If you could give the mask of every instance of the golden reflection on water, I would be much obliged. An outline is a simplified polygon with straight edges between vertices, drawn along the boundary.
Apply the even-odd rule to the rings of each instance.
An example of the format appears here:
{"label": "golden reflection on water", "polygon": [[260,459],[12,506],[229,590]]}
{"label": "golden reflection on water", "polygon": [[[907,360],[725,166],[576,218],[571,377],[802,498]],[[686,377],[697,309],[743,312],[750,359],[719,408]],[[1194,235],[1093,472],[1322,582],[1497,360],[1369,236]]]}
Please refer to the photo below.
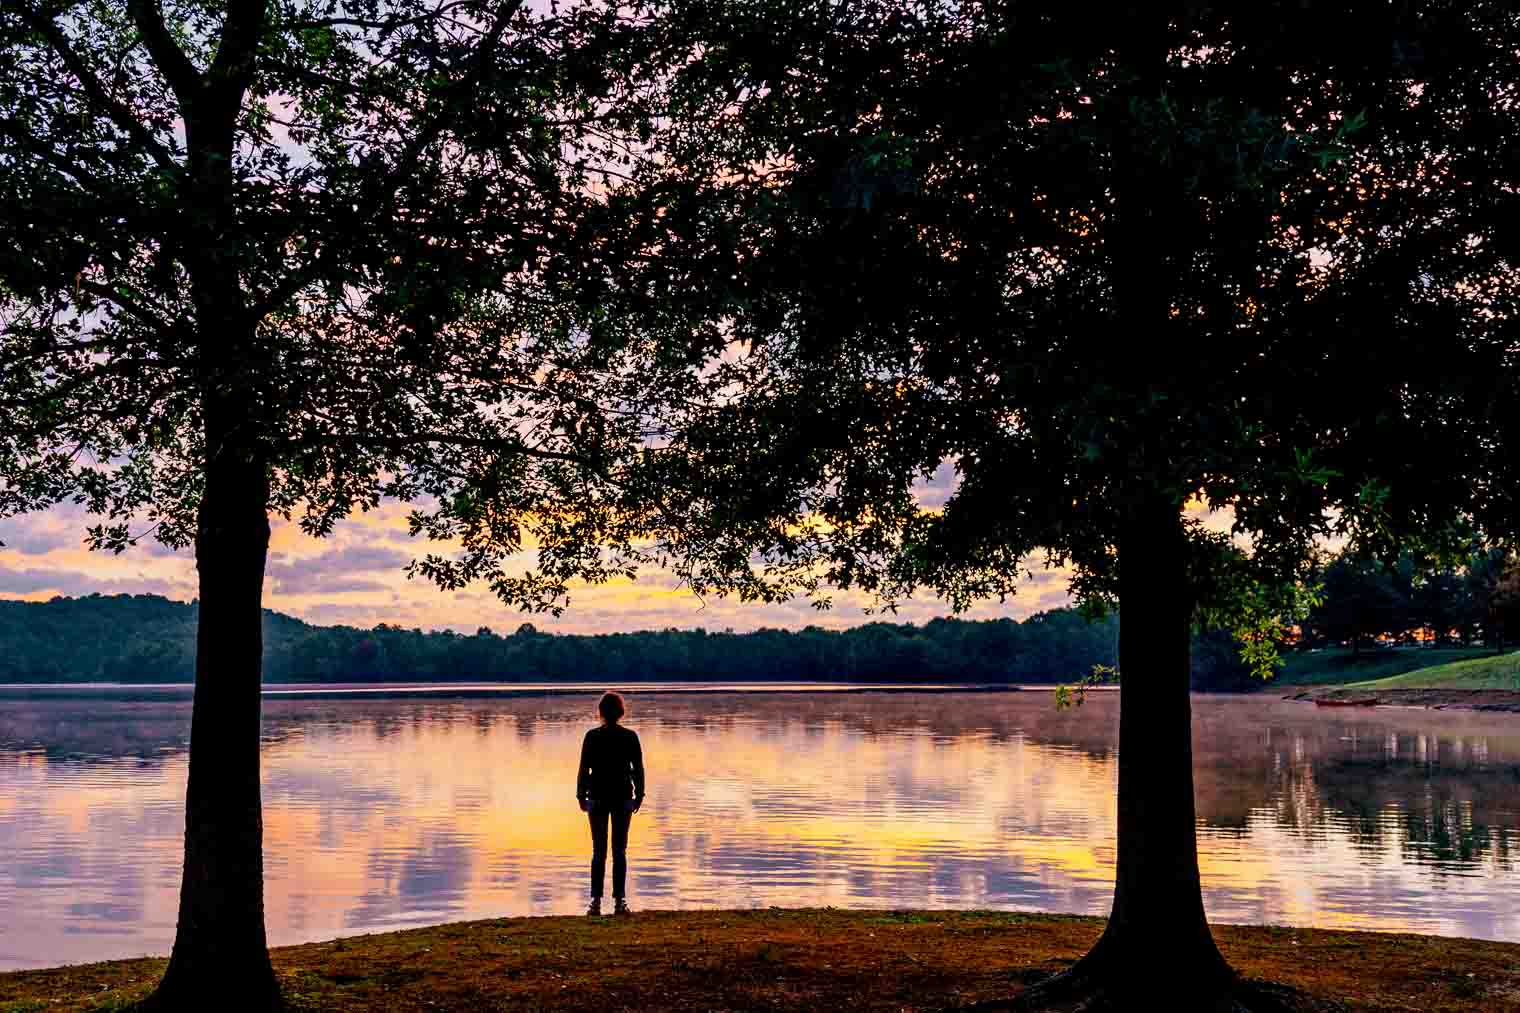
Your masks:
{"label": "golden reflection on water", "polygon": [[[644,907],[794,906],[987,907],[1104,913],[1114,862],[1117,699],[1102,694],[1079,711],[1055,712],[1048,693],[873,695],[769,694],[629,695],[649,766],[649,803],[634,821],[630,850],[631,896]],[[574,767],[592,696],[458,700],[267,700],[265,710],[266,921],[274,944],[471,917],[577,912],[584,902],[589,834],[573,798]],[[1520,941],[1520,721],[1514,716],[1385,709],[1349,714],[1267,699],[1197,698],[1194,709],[1201,872],[1213,919],[1429,932]],[[166,950],[172,939],[179,870],[188,704],[184,701],[8,700],[0,714],[0,850],[11,858],[0,874],[0,967],[36,966]]]}

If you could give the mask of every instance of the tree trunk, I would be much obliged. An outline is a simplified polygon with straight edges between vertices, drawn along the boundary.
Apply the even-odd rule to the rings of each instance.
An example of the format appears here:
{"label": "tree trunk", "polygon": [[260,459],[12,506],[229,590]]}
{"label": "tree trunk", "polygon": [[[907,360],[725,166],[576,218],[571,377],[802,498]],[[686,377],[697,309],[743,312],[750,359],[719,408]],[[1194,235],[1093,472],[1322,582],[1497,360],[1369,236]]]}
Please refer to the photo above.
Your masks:
{"label": "tree trunk", "polygon": [[278,988],[268,956],[263,907],[260,753],[262,587],[269,537],[267,468],[262,456],[236,437],[242,418],[229,425],[208,411],[208,464],[195,544],[200,589],[195,686],[191,727],[184,863],[176,938],[169,967],[148,1005],[156,1009],[205,1009],[234,1000],[239,1009],[266,1010],[279,1006]]}
{"label": "tree trunk", "polygon": [[1191,737],[1190,682],[1190,633],[1193,607],[1179,507],[1162,502],[1135,511],[1122,529],[1120,544],[1120,648],[1121,670],[1117,866],[1113,907],[1104,935],[1082,963],[1082,971],[1104,979],[1109,994],[1155,995],[1157,970],[1168,969],[1168,993],[1173,1001],[1192,992],[1201,997],[1215,996],[1235,978],[1212,940],[1203,907],[1196,843]]}
{"label": "tree trunk", "polygon": [[1240,979],[1214,944],[1203,906],[1196,844],[1189,687],[1192,602],[1187,565],[1187,547],[1178,503],[1156,502],[1132,511],[1122,526],[1119,543],[1121,696],[1116,883],[1112,910],[1105,933],[1074,967],[1012,998],[977,1004],[970,1010],[1040,1010],[1129,1011],[1161,1009],[1183,1013],[1308,1010],[1317,1004],[1284,986]]}

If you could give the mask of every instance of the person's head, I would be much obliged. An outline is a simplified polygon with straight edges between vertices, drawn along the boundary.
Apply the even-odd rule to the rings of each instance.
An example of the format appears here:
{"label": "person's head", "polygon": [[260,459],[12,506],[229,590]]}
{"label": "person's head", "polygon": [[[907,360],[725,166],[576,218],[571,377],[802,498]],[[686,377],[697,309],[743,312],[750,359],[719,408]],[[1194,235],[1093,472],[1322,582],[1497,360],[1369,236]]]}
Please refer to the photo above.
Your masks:
{"label": "person's head", "polygon": [[615,692],[607,692],[601,697],[597,707],[598,712],[606,724],[615,724],[626,714],[626,707],[623,697]]}

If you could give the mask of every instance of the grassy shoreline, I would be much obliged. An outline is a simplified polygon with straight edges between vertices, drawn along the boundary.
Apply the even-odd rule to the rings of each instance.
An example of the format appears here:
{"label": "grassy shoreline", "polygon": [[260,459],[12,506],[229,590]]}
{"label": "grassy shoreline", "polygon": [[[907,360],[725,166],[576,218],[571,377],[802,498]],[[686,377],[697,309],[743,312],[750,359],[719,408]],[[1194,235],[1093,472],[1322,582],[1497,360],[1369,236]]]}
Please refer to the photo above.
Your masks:
{"label": "grassy shoreline", "polygon": [[[651,911],[625,919],[570,917],[508,918],[446,925],[279,948],[272,955],[291,1010],[330,1013],[390,1010],[660,1010],[811,1011],[820,1009],[927,1010],[1006,995],[1073,962],[1098,937],[1103,920],[1072,916],[974,911],[848,911],[833,909],[767,909],[742,911]],[[1410,935],[1256,926],[1216,926],[1216,936],[1229,959],[1248,976],[1281,981],[1366,1013],[1401,1011],[1520,1010],[1520,944]],[[165,961],[151,958],[0,974],[0,1013],[124,1009],[150,990]]]}
{"label": "grassy shoreline", "polygon": [[1402,677],[1404,686],[1419,685],[1433,673],[1450,665],[1476,662],[1483,666],[1506,656],[1487,648],[1401,646],[1393,647],[1364,648],[1360,651],[1340,647],[1287,652],[1283,667],[1267,685],[1271,687],[1291,687],[1300,690],[1318,686],[1343,685]]}
{"label": "grassy shoreline", "polygon": [[1359,688],[1376,689],[1417,689],[1520,690],[1520,651],[1457,660],[1419,669],[1403,674],[1351,684]]}
{"label": "grassy shoreline", "polygon": [[1418,648],[1381,649],[1357,653],[1344,649],[1293,654],[1277,677],[1262,686],[1260,692],[1274,692],[1286,699],[1344,701],[1414,707],[1520,712],[1520,651],[1499,652],[1475,648]]}

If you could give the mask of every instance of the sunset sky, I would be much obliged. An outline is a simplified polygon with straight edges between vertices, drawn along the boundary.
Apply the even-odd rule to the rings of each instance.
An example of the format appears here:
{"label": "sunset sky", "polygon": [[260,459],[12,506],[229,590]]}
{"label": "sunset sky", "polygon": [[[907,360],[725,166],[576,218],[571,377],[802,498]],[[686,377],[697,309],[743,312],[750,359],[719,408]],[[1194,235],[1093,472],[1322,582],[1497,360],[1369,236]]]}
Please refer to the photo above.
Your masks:
{"label": "sunset sky", "polygon": [[[820,612],[801,599],[778,605],[749,604],[730,599],[697,599],[666,572],[647,570],[637,581],[578,587],[562,617],[527,614],[505,606],[482,585],[448,593],[421,579],[407,579],[402,567],[436,546],[407,536],[407,505],[391,502],[339,524],[332,537],[312,539],[293,524],[275,519],[264,589],[264,606],[322,625],[347,625],[367,628],[381,622],[428,630],[448,628],[471,633],[483,625],[502,633],[527,620],[543,630],[566,633],[622,632],[670,627],[747,630],[763,627],[798,629],[810,625],[841,629],[877,620],[920,623],[951,612],[945,603],[929,596],[900,605],[896,616],[867,613],[870,597],[856,593],[834,595],[834,608]],[[198,597],[191,551],[174,552],[148,539],[119,556],[87,550],[82,541],[88,518],[80,508],[64,505],[45,513],[0,520],[0,598],[44,601],[58,595],[155,594],[186,602]],[[1069,604],[1066,572],[1041,570],[1039,560],[1028,561],[1035,574],[1008,603],[983,602],[962,615],[969,619],[1016,618]],[[931,510],[946,501],[957,479],[947,465],[918,487],[919,502]],[[1209,512],[1195,501],[1188,512],[1203,515],[1207,527],[1226,531],[1232,520],[1228,510]]]}
{"label": "sunset sky", "polygon": [[[821,613],[802,600],[767,606],[722,599],[698,600],[666,573],[649,570],[638,581],[579,588],[564,616],[528,615],[502,605],[484,586],[447,593],[420,579],[408,580],[402,569],[409,560],[428,551],[428,543],[411,539],[406,532],[406,505],[390,503],[339,525],[332,537],[313,540],[292,524],[275,521],[265,585],[265,606],[318,624],[369,627],[381,621],[426,629],[450,628],[470,633],[482,625],[504,632],[527,620],[542,629],[571,633],[617,632],[671,627],[748,630],[760,627],[850,627],[878,618],[864,612],[870,600],[862,595],[836,595],[833,609]],[[119,556],[87,550],[81,541],[88,519],[81,509],[64,505],[49,512],[0,521],[0,597],[44,601],[59,595],[150,593],[188,602],[197,596],[193,558],[188,550],[176,553],[148,540]],[[965,615],[969,618],[1021,617],[1068,603],[1065,573],[1040,571],[1009,603],[983,602]],[[900,607],[894,621],[921,623],[950,611],[944,603],[927,597]],[[920,487],[920,500],[929,508],[941,504],[954,486],[954,474],[947,466]]]}

